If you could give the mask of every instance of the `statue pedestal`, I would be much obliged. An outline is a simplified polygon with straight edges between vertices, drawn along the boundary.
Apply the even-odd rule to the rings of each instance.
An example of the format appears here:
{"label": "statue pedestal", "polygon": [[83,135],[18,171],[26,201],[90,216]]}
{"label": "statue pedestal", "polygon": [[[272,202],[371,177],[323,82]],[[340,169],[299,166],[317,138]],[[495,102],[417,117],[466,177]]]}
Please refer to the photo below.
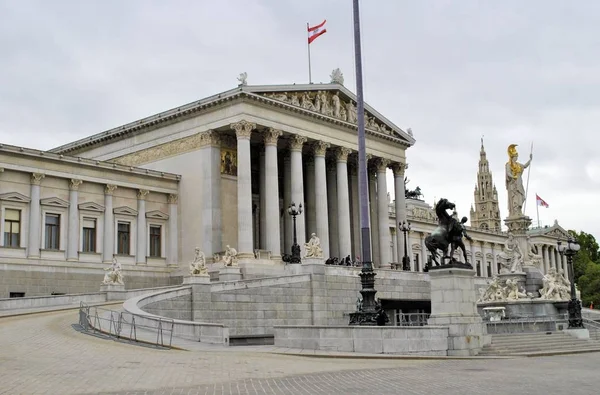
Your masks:
{"label": "statue pedestal", "polygon": [[477,311],[476,296],[474,289],[474,281],[475,271],[471,269],[439,267],[430,268],[429,274],[431,281],[431,314],[427,324],[434,326],[443,326],[449,328],[448,345],[448,356],[468,356],[477,355],[481,350],[483,346],[491,342],[491,337],[487,333],[487,327]]}
{"label": "statue pedestal", "polygon": [[192,275],[184,276],[183,279],[183,283],[184,285],[195,284],[209,284],[210,282],[210,276],[207,274],[203,275]]}
{"label": "statue pedestal", "polygon": [[318,258],[314,257],[306,258],[306,257],[301,259],[301,264],[306,265],[312,264],[321,265],[325,265],[325,259],[323,258]]}
{"label": "statue pedestal", "polygon": [[240,268],[237,266],[226,266],[219,269],[219,281],[223,282],[224,281],[238,281],[242,279],[242,274]]}
{"label": "statue pedestal", "polygon": [[126,294],[125,285],[121,284],[102,284],[100,288],[100,292],[107,292],[107,301],[118,300],[126,300]]}

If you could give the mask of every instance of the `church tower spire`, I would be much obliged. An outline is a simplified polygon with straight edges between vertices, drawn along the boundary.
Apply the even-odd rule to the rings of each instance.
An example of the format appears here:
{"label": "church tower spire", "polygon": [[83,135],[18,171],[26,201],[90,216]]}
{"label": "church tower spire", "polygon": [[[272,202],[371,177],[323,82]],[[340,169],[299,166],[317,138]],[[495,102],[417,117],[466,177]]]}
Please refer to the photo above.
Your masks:
{"label": "church tower spire", "polygon": [[479,163],[479,168],[477,174],[477,181],[474,193],[474,203],[470,211],[470,223],[471,227],[484,230],[495,230],[499,231],[501,227],[500,213],[499,211],[497,191],[493,181],[491,170],[490,171],[482,136]]}

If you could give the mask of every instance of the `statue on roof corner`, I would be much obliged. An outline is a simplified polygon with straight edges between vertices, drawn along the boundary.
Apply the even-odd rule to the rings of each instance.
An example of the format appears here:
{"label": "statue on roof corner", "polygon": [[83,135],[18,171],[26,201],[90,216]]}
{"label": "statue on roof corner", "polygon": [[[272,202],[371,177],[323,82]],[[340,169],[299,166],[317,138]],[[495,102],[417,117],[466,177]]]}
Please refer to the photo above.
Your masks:
{"label": "statue on roof corner", "polygon": [[242,72],[244,73],[240,73],[239,77],[236,79],[239,81],[239,85],[237,86],[243,86],[247,85],[247,72]]}
{"label": "statue on roof corner", "polygon": [[344,83],[344,79],[343,74],[339,68],[337,68],[333,70],[330,76],[331,80],[330,83],[333,83],[343,85]]}

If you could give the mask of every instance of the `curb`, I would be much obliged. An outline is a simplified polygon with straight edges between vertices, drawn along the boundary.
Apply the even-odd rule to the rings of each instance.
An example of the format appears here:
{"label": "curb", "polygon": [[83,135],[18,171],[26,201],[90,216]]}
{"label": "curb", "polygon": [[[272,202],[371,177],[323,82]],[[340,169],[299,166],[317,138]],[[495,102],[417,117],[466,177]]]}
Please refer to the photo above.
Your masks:
{"label": "curb", "polygon": [[318,358],[345,359],[385,360],[429,360],[433,361],[440,360],[487,360],[510,359],[522,358],[526,356],[517,355],[499,356],[429,356],[407,355],[383,354],[364,355],[366,354],[357,355],[341,354],[343,355],[331,354],[308,354],[296,352],[267,352],[270,354],[295,356],[299,357]]}

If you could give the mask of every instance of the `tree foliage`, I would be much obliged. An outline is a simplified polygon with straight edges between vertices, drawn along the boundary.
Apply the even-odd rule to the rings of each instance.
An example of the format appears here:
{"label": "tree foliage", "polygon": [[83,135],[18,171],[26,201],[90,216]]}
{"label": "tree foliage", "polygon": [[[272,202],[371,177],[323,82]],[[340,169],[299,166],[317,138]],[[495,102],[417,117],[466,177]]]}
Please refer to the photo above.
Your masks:
{"label": "tree foliage", "polygon": [[574,256],[573,261],[574,277],[581,292],[583,305],[588,307],[591,302],[600,306],[600,247],[594,236],[583,231],[578,232],[571,230],[569,232],[577,241],[581,247],[580,251]]}

